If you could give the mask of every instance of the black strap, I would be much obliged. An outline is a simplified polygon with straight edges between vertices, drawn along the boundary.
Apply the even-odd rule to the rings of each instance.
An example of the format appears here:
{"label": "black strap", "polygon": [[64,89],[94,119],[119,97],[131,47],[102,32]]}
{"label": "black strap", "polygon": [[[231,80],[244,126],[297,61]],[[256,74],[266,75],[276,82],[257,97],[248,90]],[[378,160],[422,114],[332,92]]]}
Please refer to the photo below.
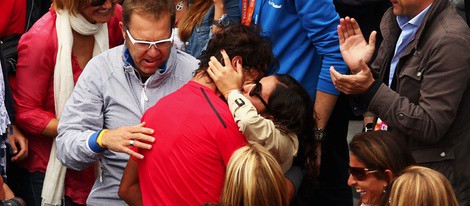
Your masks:
{"label": "black strap", "polygon": [[465,0],[464,2],[465,6],[465,10],[467,23],[470,28],[470,0]]}
{"label": "black strap", "polygon": [[224,128],[228,128],[227,127],[221,116],[214,106],[210,100],[208,96],[203,88],[200,88],[202,93],[214,112],[223,126]]}
{"label": "black strap", "polygon": [[21,35],[19,34],[12,34],[14,35],[7,36],[1,39],[1,48],[5,62],[4,66],[7,70],[9,74],[16,72],[16,65],[18,57],[17,50],[18,43],[20,39]]}

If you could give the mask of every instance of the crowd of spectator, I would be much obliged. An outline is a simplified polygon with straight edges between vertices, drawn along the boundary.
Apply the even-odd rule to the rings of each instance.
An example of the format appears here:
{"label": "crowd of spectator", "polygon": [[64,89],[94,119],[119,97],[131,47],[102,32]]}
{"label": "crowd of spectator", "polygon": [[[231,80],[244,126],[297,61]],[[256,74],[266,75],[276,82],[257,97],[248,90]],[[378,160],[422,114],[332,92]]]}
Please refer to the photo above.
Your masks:
{"label": "crowd of spectator", "polygon": [[[353,205],[353,192],[360,196],[357,205],[470,205],[470,138],[470,23],[469,0],[360,0],[13,0],[1,0],[0,5],[0,70],[0,199],[4,205],[343,205]],[[353,137],[348,145],[347,137],[349,119],[362,119],[364,130]]]}

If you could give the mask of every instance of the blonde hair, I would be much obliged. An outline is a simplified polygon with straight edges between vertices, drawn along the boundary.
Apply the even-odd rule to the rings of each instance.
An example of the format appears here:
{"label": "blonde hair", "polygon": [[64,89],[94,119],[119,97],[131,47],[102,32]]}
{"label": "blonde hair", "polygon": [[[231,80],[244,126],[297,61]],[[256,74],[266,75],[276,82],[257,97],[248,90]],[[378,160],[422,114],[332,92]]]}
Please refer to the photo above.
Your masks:
{"label": "blonde hair", "polygon": [[227,168],[227,172],[223,191],[220,202],[224,206],[239,206],[276,205],[288,205],[287,191],[285,179],[279,165],[273,156],[264,148],[258,144],[245,146],[235,151],[231,158]]}
{"label": "blonde hair", "polygon": [[202,21],[203,18],[209,10],[213,4],[214,3],[210,0],[193,0],[190,5],[189,10],[180,20],[178,24],[179,35],[180,39],[184,42],[188,40],[192,34],[194,29],[196,25],[200,25]]}
{"label": "blonde hair", "polygon": [[79,12],[84,5],[90,5],[92,0],[53,0],[53,5],[54,9],[56,12],[60,12],[62,10],[68,10],[70,14],[75,14]]}
{"label": "blonde hair", "polygon": [[451,186],[448,180],[440,173],[431,169],[419,166],[410,166],[403,171],[403,174],[396,179],[393,184],[389,201],[391,206],[408,206],[406,205],[415,206],[458,206],[457,199]]}

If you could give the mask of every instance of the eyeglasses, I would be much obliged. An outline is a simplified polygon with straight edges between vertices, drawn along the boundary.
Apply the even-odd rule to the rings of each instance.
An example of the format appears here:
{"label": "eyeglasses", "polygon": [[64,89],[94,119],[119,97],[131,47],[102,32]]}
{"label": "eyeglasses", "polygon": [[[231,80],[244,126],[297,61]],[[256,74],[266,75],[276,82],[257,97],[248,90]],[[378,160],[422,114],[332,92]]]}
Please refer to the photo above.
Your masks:
{"label": "eyeglasses", "polygon": [[365,179],[368,174],[374,173],[380,171],[378,170],[373,170],[365,168],[354,167],[350,167],[349,170],[350,173],[356,180],[361,181]]}
{"label": "eyeglasses", "polygon": [[255,96],[260,99],[260,100],[269,112],[270,108],[265,100],[261,97],[262,86],[263,85],[259,82],[254,85],[256,86],[253,86],[249,93],[249,96]]}
{"label": "eyeglasses", "polygon": [[[92,0],[90,4],[91,6],[96,7],[103,5],[107,0]],[[118,1],[116,0],[111,0],[112,3],[116,3]]]}
{"label": "eyeglasses", "polygon": [[167,48],[172,45],[174,31],[173,28],[171,34],[170,38],[153,42],[139,40],[135,40],[130,33],[128,29],[126,29],[126,32],[133,45],[134,45],[136,49],[142,50],[146,50],[150,49],[152,45],[155,46],[156,49],[163,48]]}

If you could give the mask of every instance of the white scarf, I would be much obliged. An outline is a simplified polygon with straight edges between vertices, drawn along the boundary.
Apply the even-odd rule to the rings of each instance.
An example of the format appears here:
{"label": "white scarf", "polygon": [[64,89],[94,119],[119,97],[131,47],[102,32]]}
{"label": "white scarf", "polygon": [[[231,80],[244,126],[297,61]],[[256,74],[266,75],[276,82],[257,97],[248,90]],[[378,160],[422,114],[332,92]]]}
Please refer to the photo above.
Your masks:
{"label": "white scarf", "polygon": [[[90,24],[81,14],[70,15],[68,10],[56,11],[57,16],[56,21],[56,30],[58,42],[58,47],[55,67],[54,70],[54,98],[56,117],[59,119],[63,110],[64,105],[71,94],[74,87],[71,53],[72,55],[73,38],[72,29],[78,33],[84,35],[94,35],[95,41],[93,52],[93,57],[109,48],[108,31],[107,24]],[[57,158],[56,153],[56,141],[54,140],[51,150],[49,161],[47,168],[41,196],[42,200],[41,206],[53,206],[60,205],[64,195],[64,186],[66,169]]]}

